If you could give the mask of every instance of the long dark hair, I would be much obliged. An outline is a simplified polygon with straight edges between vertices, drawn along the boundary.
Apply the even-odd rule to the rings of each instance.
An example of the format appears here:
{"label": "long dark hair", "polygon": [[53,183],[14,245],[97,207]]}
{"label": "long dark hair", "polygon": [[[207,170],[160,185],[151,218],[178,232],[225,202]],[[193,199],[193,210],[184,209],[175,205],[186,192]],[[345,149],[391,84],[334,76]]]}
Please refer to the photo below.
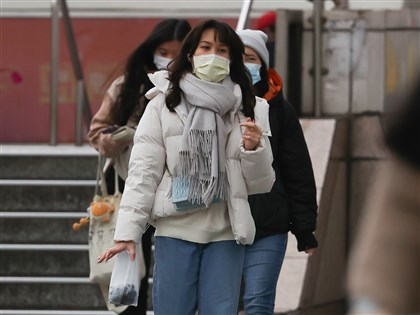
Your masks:
{"label": "long dark hair", "polygon": [[166,98],[166,104],[169,110],[174,111],[174,109],[181,101],[181,90],[179,84],[181,79],[186,72],[192,72],[192,65],[190,60],[198,46],[203,32],[209,29],[214,29],[215,35],[220,42],[226,45],[230,48],[230,76],[233,82],[237,83],[240,87],[242,91],[243,112],[248,117],[254,119],[254,115],[255,97],[252,90],[251,79],[249,74],[243,62],[244,45],[239,37],[233,29],[228,24],[214,20],[207,20],[195,27],[191,31],[184,40],[180,54],[173,62],[171,66],[171,71],[169,76],[172,86]]}
{"label": "long dark hair", "polygon": [[124,73],[124,80],[119,94],[117,98],[116,103],[111,110],[111,115],[117,125],[125,125],[132,115],[139,121],[144,111],[148,100],[143,96],[152,85],[147,75],[148,72],[152,72],[157,70],[153,61],[154,53],[157,47],[166,42],[176,40],[181,42],[189,32],[191,28],[190,24],[185,20],[175,19],[165,19],[156,25],[156,26],[147,38],[132,52],[127,61]]}
{"label": "long dark hair", "polygon": [[405,98],[402,104],[398,102],[393,106],[399,106],[394,108],[394,111],[390,111],[391,118],[387,124],[389,128],[386,128],[385,135],[386,142],[389,147],[396,155],[420,170],[420,129],[419,125],[420,109],[420,76],[417,76],[417,80],[412,80],[416,83],[413,88]]}
{"label": "long dark hair", "polygon": [[267,66],[260,56],[261,61],[260,74],[261,80],[254,85],[255,94],[260,97],[262,97],[267,93],[269,89],[269,85],[268,76]]}

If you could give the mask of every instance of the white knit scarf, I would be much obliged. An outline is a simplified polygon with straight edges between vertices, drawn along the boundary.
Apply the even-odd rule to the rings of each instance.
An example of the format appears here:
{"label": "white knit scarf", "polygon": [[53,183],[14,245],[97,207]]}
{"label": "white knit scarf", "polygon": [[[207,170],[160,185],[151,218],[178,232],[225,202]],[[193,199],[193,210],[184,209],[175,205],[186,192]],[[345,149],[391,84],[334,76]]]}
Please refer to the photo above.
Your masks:
{"label": "white knit scarf", "polygon": [[180,87],[182,91],[182,100],[191,106],[184,128],[182,141],[179,153],[178,175],[187,177],[189,184],[188,200],[194,203],[204,203],[207,208],[215,198],[226,199],[228,185],[225,168],[227,132],[224,120],[225,115],[237,105],[243,99],[233,94],[235,85],[228,76],[220,83],[214,83],[202,80],[189,73],[180,81]]}

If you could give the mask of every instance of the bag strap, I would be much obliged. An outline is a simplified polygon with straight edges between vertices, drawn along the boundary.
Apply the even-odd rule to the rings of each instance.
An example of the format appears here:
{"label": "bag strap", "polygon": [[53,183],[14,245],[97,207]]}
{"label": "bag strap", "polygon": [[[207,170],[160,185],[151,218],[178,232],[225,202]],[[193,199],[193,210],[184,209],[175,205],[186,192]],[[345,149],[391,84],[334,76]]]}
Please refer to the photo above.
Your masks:
{"label": "bag strap", "polygon": [[96,182],[95,191],[95,195],[99,195],[99,189],[101,195],[104,196],[108,195],[108,191],[107,190],[105,176],[103,170],[102,161],[102,157],[99,153],[98,156],[97,171]]}
{"label": "bag strap", "polygon": [[105,174],[104,169],[108,168],[109,167],[113,167],[114,171],[114,195],[116,195],[120,192],[119,187],[119,177],[117,172],[114,166],[103,162],[104,157],[102,157],[99,153],[98,155],[98,160],[97,173],[95,191],[95,195],[98,195],[99,191],[100,188],[101,192],[102,197],[103,196],[107,196],[108,192],[106,184]]}
{"label": "bag strap", "polygon": [[114,195],[116,195],[120,193],[119,186],[119,177],[117,172],[114,166],[113,165],[114,173]]}

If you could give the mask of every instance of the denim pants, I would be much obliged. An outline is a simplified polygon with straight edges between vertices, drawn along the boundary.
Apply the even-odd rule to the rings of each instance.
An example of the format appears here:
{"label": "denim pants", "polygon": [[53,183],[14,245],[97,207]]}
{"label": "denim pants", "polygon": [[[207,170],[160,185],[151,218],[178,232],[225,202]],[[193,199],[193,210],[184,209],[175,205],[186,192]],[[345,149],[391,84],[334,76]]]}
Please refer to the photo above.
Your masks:
{"label": "denim pants", "polygon": [[246,246],[244,267],[243,271],[244,285],[244,289],[243,300],[245,313],[248,315],[272,315],[274,311],[274,307],[277,281],[284,258],[287,244],[288,233],[284,234],[278,234],[266,237],[255,241],[253,245]]}
{"label": "denim pants", "polygon": [[155,260],[153,278],[153,298],[154,314],[159,315],[194,315],[197,309],[199,315],[236,315],[239,298],[242,272],[245,250],[245,246],[239,245],[234,241],[221,241],[204,244],[190,242],[168,237],[155,237]]}

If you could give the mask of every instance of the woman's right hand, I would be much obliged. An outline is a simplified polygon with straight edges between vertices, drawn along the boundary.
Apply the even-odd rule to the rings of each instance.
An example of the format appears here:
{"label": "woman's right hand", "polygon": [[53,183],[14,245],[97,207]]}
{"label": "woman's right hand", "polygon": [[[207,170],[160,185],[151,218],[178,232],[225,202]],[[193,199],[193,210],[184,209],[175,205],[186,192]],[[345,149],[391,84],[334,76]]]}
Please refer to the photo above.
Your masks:
{"label": "woman's right hand", "polygon": [[245,122],[240,123],[240,126],[245,127],[245,130],[243,134],[243,141],[245,150],[255,150],[260,141],[262,133],[261,129],[253,122],[251,118],[248,117]]}
{"label": "woman's right hand", "polygon": [[115,141],[111,139],[111,134],[109,133],[103,134],[105,133],[101,133],[99,136],[98,146],[98,150],[101,155],[110,158],[114,158],[116,157],[127,148],[131,141]]}
{"label": "woman's right hand", "polygon": [[126,250],[129,252],[131,261],[134,261],[136,256],[135,251],[135,245],[134,241],[115,241],[115,245],[112,247],[107,249],[102,255],[98,257],[97,262],[98,263],[100,263],[104,261],[106,262],[114,256],[120,252]]}

